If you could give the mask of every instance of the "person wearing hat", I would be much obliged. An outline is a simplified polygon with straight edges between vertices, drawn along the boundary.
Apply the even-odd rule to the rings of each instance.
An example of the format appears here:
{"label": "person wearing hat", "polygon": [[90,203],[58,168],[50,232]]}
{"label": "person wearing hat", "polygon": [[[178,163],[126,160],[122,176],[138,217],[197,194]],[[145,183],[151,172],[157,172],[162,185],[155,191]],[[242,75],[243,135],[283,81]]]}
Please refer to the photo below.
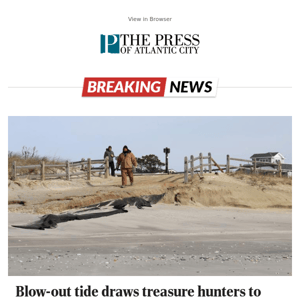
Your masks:
{"label": "person wearing hat", "polygon": [[137,165],[137,162],[135,157],[133,153],[129,150],[127,146],[125,145],[123,148],[123,152],[118,156],[117,165],[117,170],[121,165],[122,185],[121,187],[124,188],[127,184],[127,175],[128,175],[130,179],[131,184],[132,186],[134,181],[133,174],[133,169],[132,171],[133,165],[136,169]]}
{"label": "person wearing hat", "polygon": [[111,170],[111,176],[115,176],[114,159],[113,161],[114,155],[114,151],[113,153],[112,148],[110,145],[106,150],[104,154],[104,160],[108,155],[109,159],[109,166]]}

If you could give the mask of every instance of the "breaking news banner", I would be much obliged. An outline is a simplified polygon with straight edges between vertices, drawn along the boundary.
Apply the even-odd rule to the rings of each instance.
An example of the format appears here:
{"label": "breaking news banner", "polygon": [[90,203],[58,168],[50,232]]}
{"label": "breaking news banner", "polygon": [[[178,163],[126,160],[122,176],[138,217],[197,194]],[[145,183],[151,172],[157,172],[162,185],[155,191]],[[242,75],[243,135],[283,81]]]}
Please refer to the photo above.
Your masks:
{"label": "breaking news banner", "polygon": [[257,298],[261,296],[262,293],[260,289],[251,287],[247,288],[228,288],[224,287],[220,288],[209,289],[199,285],[195,288],[168,288],[156,289],[146,287],[140,288],[128,288],[130,289],[113,288],[107,285],[99,289],[90,285],[85,286],[81,285],[72,289],[71,287],[47,290],[48,289],[35,289],[25,285],[23,286],[16,286],[16,297],[23,297],[27,298],[30,297],[42,297],[49,296],[55,298],[57,297],[62,298],[74,297],[83,298],[103,298],[118,297],[122,298],[124,297],[129,298],[133,297],[158,298],[156,297],[165,298],[179,297],[186,298],[197,298],[216,297],[220,298],[224,297],[237,298],[242,298],[246,296],[253,298]]}
{"label": "breaking news banner", "polygon": [[164,97],[168,98],[179,97],[216,97],[217,88],[218,82],[218,78],[182,78],[150,77],[114,77],[116,78],[110,77],[93,78],[85,77],[82,93],[82,97]]}

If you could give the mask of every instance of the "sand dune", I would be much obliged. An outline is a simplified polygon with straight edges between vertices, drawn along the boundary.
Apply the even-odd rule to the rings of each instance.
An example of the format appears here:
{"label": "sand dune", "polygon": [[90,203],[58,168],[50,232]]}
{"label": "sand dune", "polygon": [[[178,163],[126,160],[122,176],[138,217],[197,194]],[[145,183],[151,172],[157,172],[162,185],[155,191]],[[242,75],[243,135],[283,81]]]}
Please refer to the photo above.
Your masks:
{"label": "sand dune", "polygon": [[174,199],[176,192],[181,194],[177,196],[181,205],[204,207],[227,206],[253,209],[280,208],[292,208],[292,189],[291,180],[286,178],[280,178],[244,175],[229,176],[226,174],[204,174],[203,180],[196,174],[193,179],[190,178],[189,183],[183,184],[183,174],[176,174],[173,175],[141,177],[135,176],[135,186],[128,186],[124,189],[120,189],[120,178],[116,177],[111,177],[107,179],[97,177],[93,177],[91,181],[80,179],[70,181],[60,180],[35,181],[29,180],[22,180],[15,182],[10,181],[8,189],[9,195],[8,209],[12,212],[22,212],[39,214],[56,213],[97,203],[109,200],[133,196],[149,195],[167,193],[161,202],[174,205]]}

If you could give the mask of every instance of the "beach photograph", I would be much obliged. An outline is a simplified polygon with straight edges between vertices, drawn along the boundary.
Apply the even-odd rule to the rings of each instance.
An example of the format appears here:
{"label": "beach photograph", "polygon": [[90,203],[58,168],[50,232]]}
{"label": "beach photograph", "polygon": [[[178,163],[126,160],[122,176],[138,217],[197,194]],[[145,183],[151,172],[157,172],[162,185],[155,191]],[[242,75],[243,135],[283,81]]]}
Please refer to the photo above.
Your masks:
{"label": "beach photograph", "polygon": [[159,117],[53,116],[9,116],[8,121],[8,276],[292,276],[292,117],[270,116],[215,116]]}

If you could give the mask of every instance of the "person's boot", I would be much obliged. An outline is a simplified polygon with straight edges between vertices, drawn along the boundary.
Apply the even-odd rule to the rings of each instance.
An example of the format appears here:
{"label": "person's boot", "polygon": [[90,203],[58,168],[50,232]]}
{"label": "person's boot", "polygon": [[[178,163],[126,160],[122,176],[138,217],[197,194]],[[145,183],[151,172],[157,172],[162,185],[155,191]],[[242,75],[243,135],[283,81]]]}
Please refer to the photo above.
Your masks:
{"label": "person's boot", "polygon": [[133,184],[135,183],[131,182],[131,186],[133,186]]}
{"label": "person's boot", "polygon": [[125,188],[125,185],[121,185],[121,188]]}

